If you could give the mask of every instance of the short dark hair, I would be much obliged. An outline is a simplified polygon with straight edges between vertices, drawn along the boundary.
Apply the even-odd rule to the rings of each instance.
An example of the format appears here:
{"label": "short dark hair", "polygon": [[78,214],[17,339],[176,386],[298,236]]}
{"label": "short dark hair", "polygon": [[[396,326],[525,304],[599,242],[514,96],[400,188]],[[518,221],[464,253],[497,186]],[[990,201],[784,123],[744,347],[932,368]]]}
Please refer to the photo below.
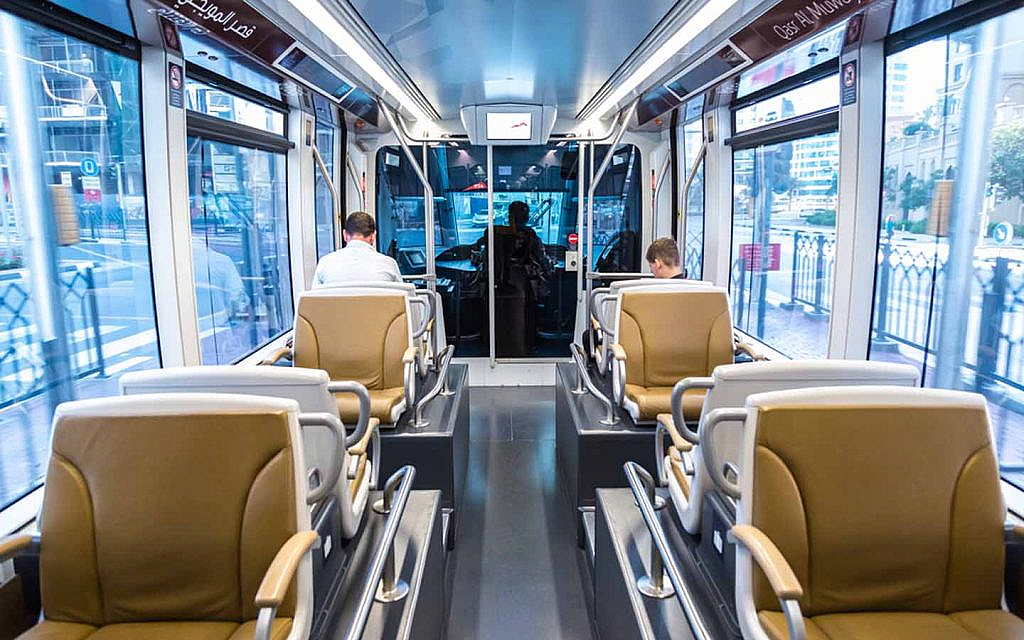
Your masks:
{"label": "short dark hair", "polygon": [[376,231],[376,225],[372,216],[365,212],[357,211],[349,214],[346,218],[344,224],[344,230],[354,236],[368,237]]}
{"label": "short dark hair", "polygon": [[530,210],[529,206],[526,202],[520,201],[512,201],[509,205],[508,209],[510,222],[518,227],[519,226],[524,226],[528,223]]}
{"label": "short dark hair", "polygon": [[653,241],[646,251],[646,261],[653,264],[656,259],[660,259],[662,263],[668,266],[679,266],[680,258],[678,247],[675,241],[669,237],[662,237]]}

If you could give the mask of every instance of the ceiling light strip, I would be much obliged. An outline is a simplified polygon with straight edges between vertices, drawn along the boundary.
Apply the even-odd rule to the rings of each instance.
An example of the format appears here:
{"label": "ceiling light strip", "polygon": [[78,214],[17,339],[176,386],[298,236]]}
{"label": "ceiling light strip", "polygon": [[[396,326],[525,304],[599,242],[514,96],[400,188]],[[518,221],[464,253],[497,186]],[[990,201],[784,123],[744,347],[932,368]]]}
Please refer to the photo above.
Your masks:
{"label": "ceiling light strip", "polygon": [[308,20],[315,25],[330,39],[358,66],[376,82],[405,109],[409,112],[416,121],[427,124],[433,120],[385,70],[323,4],[318,0],[289,0],[290,4]]}

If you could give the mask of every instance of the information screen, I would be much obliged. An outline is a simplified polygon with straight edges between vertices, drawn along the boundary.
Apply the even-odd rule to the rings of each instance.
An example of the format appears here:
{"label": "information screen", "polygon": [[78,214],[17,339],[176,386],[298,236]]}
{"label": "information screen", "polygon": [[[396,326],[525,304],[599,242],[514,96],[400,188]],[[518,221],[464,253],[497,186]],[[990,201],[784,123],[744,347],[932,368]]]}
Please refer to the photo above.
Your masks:
{"label": "information screen", "polygon": [[487,135],[488,140],[530,140],[532,136],[532,114],[528,112],[488,112],[486,115]]}

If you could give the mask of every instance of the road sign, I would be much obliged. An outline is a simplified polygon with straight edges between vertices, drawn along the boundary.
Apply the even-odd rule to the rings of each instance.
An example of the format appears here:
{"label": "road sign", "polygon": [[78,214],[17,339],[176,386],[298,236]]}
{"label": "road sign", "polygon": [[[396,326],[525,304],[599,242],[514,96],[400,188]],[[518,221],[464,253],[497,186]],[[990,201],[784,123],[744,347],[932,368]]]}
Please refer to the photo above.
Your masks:
{"label": "road sign", "polygon": [[759,244],[741,244],[739,248],[739,254],[744,260],[746,270],[759,272],[768,271],[777,271],[780,269],[781,255],[781,243],[772,243],[768,245],[768,251],[766,255],[763,251],[763,245]]}
{"label": "road sign", "polygon": [[101,202],[102,196],[102,192],[100,180],[98,177],[82,177],[82,185],[84,201],[88,203],[97,203]]}
{"label": "road sign", "polygon": [[93,158],[86,158],[80,161],[80,169],[83,176],[92,177],[99,176],[100,172],[99,164]]}
{"label": "road sign", "polygon": [[1004,221],[997,224],[993,227],[992,236],[997,245],[1007,245],[1013,240],[1014,234],[1014,230],[1012,224]]}
{"label": "road sign", "polygon": [[578,235],[575,233],[570,233],[567,238],[569,246],[573,246],[578,244]]}

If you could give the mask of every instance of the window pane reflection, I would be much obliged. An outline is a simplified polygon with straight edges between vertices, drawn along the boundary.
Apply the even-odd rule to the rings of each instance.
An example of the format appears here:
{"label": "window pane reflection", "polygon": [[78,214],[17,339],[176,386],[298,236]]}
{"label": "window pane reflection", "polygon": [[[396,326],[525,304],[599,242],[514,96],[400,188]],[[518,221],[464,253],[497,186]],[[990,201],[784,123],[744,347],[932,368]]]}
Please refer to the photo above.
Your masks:
{"label": "window pane reflection", "polygon": [[[31,85],[14,87],[0,74],[0,421],[0,510],[41,484],[47,460],[53,408],[61,401],[118,394],[118,377],[126,371],[160,366],[155,327],[142,157],[138,62],[66,35],[18,19],[22,35],[19,45]],[[36,120],[40,123],[42,166],[38,177],[16,173],[8,149],[13,137],[8,100],[27,99],[34,101]],[[57,294],[63,303],[57,311],[45,303],[47,296],[33,287],[32,274],[46,267],[31,261],[43,254],[58,270]],[[16,205],[16,194],[25,181],[39,179],[48,187],[54,211],[32,211]],[[26,226],[41,215],[56,215],[60,231],[56,242],[30,238]],[[44,341],[41,327],[54,322],[61,336]],[[68,371],[73,379],[70,389],[60,385],[61,371]],[[0,43],[0,62],[4,61],[11,43]]]}
{"label": "window pane reflection", "polygon": [[882,204],[871,359],[907,362],[921,368],[926,386],[979,391],[988,398],[1003,476],[1024,489],[1024,317],[1024,183],[1021,178],[1024,161],[1024,39],[1024,9],[918,45],[887,57],[886,109]]}
{"label": "window pane reflection", "polygon": [[732,264],[730,288],[733,305],[733,321],[736,326],[788,356],[795,358],[826,358],[834,276],[835,230],[839,162],[838,132],[734,152],[734,183]]}
{"label": "window pane reflection", "polygon": [[191,137],[188,141],[190,203],[194,267],[203,364],[231,363],[250,353],[290,327],[293,317],[286,211],[285,155]]}

